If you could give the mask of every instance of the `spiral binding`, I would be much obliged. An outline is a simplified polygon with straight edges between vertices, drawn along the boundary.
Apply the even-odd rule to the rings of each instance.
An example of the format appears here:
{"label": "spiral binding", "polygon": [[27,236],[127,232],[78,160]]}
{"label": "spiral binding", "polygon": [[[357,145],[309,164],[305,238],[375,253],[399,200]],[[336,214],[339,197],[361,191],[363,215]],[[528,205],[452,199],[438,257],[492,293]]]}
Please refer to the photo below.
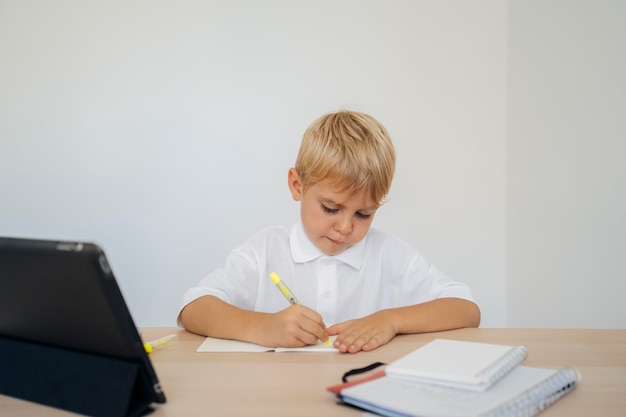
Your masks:
{"label": "spiral binding", "polygon": [[527,355],[527,349],[523,346],[515,346],[514,348],[500,359],[479,373],[477,377],[484,385],[489,386],[502,378],[525,359]]}
{"label": "spiral binding", "polygon": [[530,389],[525,393],[513,401],[498,408],[489,413],[484,417],[533,417],[551,405],[564,395],[574,389],[576,385],[582,378],[580,374],[575,368],[570,367],[566,367],[561,369],[549,378],[540,384]]}

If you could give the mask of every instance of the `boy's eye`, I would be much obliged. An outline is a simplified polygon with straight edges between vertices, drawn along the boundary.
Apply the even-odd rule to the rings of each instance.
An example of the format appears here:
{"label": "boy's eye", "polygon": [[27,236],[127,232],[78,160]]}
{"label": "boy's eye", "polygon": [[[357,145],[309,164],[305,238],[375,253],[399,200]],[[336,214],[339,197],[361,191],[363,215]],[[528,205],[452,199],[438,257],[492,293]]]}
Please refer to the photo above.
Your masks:
{"label": "boy's eye", "polygon": [[[339,208],[331,208],[323,204],[321,206],[323,211],[329,214],[335,214],[339,212]],[[369,219],[371,216],[371,214],[367,213],[356,212],[355,215],[358,219],[365,220]]]}

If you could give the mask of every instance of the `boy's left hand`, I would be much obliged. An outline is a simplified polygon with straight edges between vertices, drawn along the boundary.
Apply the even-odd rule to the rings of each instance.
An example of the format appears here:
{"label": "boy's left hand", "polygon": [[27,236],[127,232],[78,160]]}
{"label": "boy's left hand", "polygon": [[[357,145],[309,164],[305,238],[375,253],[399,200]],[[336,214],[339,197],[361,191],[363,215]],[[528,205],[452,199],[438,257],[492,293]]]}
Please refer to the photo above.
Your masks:
{"label": "boy's left hand", "polygon": [[355,353],[361,351],[370,351],[387,343],[397,334],[391,319],[385,315],[385,311],[380,311],[365,317],[336,324],[327,328],[328,335],[338,335],[333,344],[341,353]]}

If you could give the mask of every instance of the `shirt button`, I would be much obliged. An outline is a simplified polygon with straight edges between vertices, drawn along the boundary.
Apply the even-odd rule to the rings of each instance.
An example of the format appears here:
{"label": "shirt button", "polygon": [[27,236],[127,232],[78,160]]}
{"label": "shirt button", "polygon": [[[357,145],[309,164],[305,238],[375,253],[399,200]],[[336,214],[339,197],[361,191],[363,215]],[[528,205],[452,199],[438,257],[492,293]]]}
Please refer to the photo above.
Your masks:
{"label": "shirt button", "polygon": [[332,292],[330,291],[325,291],[323,295],[323,297],[328,298],[330,298],[332,296]]}

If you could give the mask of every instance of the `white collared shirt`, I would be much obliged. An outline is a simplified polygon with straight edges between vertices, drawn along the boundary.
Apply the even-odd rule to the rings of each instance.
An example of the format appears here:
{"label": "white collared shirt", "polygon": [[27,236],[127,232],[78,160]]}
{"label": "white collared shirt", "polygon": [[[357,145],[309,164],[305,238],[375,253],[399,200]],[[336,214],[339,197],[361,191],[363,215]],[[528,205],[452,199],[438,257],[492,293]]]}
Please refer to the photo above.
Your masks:
{"label": "white collared shirt", "polygon": [[255,234],[245,243],[230,253],[224,266],[212,272],[184,294],[180,310],[193,300],[206,295],[212,295],[240,308],[262,312],[276,312],[288,307],[289,303],[268,276],[275,271],[296,296],[302,304],[318,311],[327,325],[365,316],[382,309],[412,305],[445,297],[461,298],[474,301],[469,287],[461,282],[454,281],[430,264],[411,246],[391,234],[372,228],[361,242],[334,256],[325,255],[308,238],[300,222],[290,228],[279,226],[264,229]]}

